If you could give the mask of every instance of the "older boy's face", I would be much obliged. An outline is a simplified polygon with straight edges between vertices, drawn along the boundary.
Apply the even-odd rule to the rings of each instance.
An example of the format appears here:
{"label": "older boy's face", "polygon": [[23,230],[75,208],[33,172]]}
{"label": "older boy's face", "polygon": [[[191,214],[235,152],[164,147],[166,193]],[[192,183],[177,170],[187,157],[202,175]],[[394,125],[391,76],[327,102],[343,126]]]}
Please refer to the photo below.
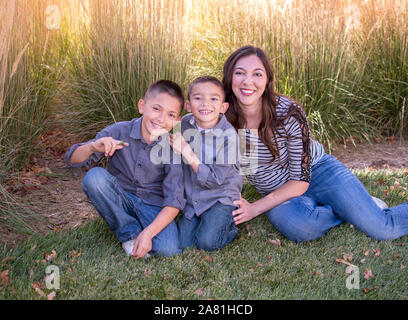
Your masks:
{"label": "older boy's face", "polygon": [[198,126],[205,129],[212,128],[218,123],[220,113],[225,113],[228,107],[228,103],[223,102],[224,97],[223,92],[218,86],[210,82],[202,82],[204,83],[199,83],[194,86],[191,92],[189,100],[186,104],[186,108],[189,113],[191,111]]}
{"label": "older boy's face", "polygon": [[141,99],[138,104],[139,113],[143,115],[141,127],[141,132],[142,136],[147,143],[150,143],[154,141],[161,135],[170,131],[179,119],[180,113],[182,108],[178,99],[169,95],[166,93],[159,93],[145,100]]}

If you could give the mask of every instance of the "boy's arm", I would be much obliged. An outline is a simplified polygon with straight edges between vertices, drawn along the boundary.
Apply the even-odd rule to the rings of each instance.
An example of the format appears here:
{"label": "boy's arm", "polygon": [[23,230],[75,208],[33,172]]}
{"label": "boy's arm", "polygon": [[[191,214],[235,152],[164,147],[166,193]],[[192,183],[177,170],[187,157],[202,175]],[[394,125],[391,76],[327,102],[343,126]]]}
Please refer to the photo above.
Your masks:
{"label": "boy's arm", "polygon": [[[189,144],[185,141],[183,136],[179,133],[175,133],[174,135],[170,135],[170,143],[175,152],[180,153],[185,158],[187,162],[192,168],[195,174],[197,174],[197,179],[200,185],[205,188],[213,188],[222,185],[227,177],[230,173],[231,167],[235,164],[217,164],[213,165],[209,164],[203,164],[194,152]],[[226,158],[225,158],[228,154],[228,149],[221,148],[217,151],[224,153],[224,162]]]}
{"label": "boy's arm", "polygon": [[123,148],[123,146],[128,146],[128,143],[123,142],[112,138],[113,137],[103,137],[93,141],[87,143],[76,148],[71,155],[69,161],[74,164],[80,163],[86,161],[93,153],[98,152],[104,152],[105,156],[112,156],[116,150],[119,150]]}
{"label": "boy's arm", "polygon": [[152,223],[143,230],[136,239],[133,250],[132,255],[138,258],[143,258],[152,248],[152,239],[160,232],[169,224],[174,220],[178,213],[179,209],[173,207],[165,206],[159,213]]}

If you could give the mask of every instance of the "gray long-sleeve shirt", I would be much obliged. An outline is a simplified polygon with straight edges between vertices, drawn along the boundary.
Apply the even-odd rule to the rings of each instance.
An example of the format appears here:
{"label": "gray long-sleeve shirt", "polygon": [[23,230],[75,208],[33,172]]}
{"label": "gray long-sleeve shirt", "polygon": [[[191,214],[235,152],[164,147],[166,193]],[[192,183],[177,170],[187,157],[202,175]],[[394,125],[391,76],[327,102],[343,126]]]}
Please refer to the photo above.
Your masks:
{"label": "gray long-sleeve shirt", "polygon": [[183,136],[202,163],[200,165],[196,174],[190,165],[183,164],[184,180],[185,191],[187,203],[183,212],[186,218],[190,219],[195,215],[199,216],[205,211],[211,207],[218,201],[223,204],[235,206],[232,201],[240,199],[239,198],[242,187],[242,176],[240,175],[238,159],[238,136],[235,130],[222,113],[220,116],[220,120],[214,128],[206,130],[199,129],[196,124],[192,114],[185,115],[181,122],[181,129]]}
{"label": "gray long-sleeve shirt", "polygon": [[87,142],[75,144],[68,151],[65,156],[66,161],[73,167],[89,167],[100,160],[104,156],[103,152],[96,152],[83,162],[76,164],[70,163],[70,158],[73,152],[80,146],[91,142],[103,137],[109,137],[129,143],[129,146],[115,152],[109,160],[107,169],[109,173],[116,177],[123,189],[136,195],[142,199],[145,203],[162,207],[167,206],[174,207],[182,210],[185,205],[183,177],[183,171],[181,163],[176,161],[169,161],[162,163],[152,162],[152,150],[156,155],[158,143],[162,142],[163,137],[150,144],[146,143],[141,134],[141,127],[142,117],[129,121],[118,122],[107,127],[98,133],[95,138]]}

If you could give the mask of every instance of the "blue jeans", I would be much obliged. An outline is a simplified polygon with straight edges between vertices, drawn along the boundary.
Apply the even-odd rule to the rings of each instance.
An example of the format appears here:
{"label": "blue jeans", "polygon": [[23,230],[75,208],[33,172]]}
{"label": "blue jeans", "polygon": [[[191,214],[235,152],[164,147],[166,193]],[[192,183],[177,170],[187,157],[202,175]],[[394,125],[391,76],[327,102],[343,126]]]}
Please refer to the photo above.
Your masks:
{"label": "blue jeans", "polygon": [[232,216],[232,211],[236,209],[234,206],[224,205],[218,202],[199,216],[194,215],[191,220],[187,219],[184,215],[180,218],[178,222],[180,242],[180,247],[183,251],[187,247],[191,247],[195,246],[199,249],[210,251],[221,249],[233,240],[236,236],[238,231]]}
{"label": "blue jeans", "polygon": [[322,159],[311,168],[311,180],[309,188],[302,196],[293,198],[265,213],[272,225],[287,238],[296,242],[308,241],[319,238],[332,228],[345,221],[353,225],[368,236],[378,240],[395,239],[408,234],[408,202],[383,210],[378,207],[364,186],[350,170],[333,156],[325,154]]}
{"label": "blue jeans", "polygon": [[[146,204],[140,198],[133,194],[124,190],[117,181],[117,179],[104,169],[99,167],[95,167],[87,172],[82,182],[82,186],[84,191],[91,201],[99,214],[107,223],[121,243],[136,238],[141,232],[145,228],[152,223],[162,208],[157,206]],[[152,239],[152,249],[150,253],[163,256],[169,256],[181,253],[179,246],[177,224],[173,221]]]}

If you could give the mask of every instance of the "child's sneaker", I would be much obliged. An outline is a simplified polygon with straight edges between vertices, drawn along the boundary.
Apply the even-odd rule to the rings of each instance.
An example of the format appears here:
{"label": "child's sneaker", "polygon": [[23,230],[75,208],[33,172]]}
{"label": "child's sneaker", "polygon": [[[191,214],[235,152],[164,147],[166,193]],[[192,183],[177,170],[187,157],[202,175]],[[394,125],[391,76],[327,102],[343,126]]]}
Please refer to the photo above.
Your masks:
{"label": "child's sneaker", "polygon": [[388,205],[382,200],[378,198],[372,196],[373,199],[377,205],[379,207],[383,210],[389,207],[388,206]]}
{"label": "child's sneaker", "polygon": [[128,257],[129,256],[130,256],[133,250],[134,246],[135,239],[133,239],[122,243],[122,247],[126,253]]}
{"label": "child's sneaker", "polygon": [[[122,247],[125,251],[128,257],[129,256],[130,256],[133,250],[134,246],[135,239],[134,239],[127,241],[123,243],[122,242]],[[148,252],[143,258],[145,259],[150,257],[150,255]]]}

